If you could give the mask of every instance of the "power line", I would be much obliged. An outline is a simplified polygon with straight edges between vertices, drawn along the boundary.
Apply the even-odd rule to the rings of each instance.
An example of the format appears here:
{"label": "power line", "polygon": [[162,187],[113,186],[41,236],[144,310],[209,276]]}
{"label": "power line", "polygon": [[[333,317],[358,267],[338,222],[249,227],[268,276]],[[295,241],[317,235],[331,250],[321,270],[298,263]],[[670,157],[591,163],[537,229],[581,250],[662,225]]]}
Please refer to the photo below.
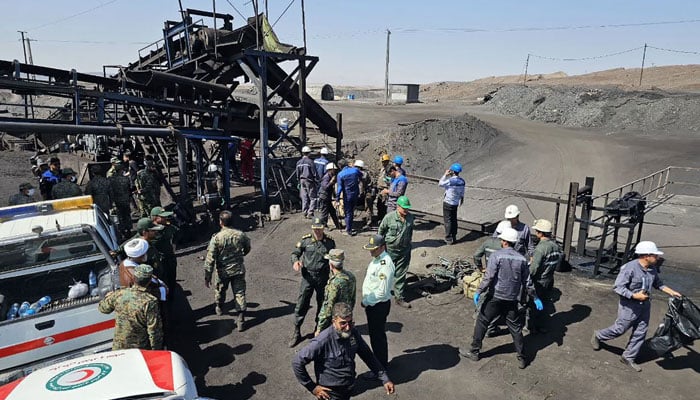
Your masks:
{"label": "power line", "polygon": [[488,32],[492,33],[503,32],[525,32],[548,31],[576,30],[589,29],[600,29],[663,25],[698,23],[700,19],[690,19],[686,20],[660,21],[633,23],[609,24],[598,24],[578,25],[539,27],[521,27],[493,29],[473,28],[394,28],[391,32],[412,33],[424,32],[471,33]]}
{"label": "power line", "polygon": [[[246,21],[246,17],[236,8],[230,0],[226,0],[229,5],[234,9],[243,20],[244,21]],[[246,4],[243,5],[247,5],[247,2]]]}
{"label": "power line", "polygon": [[611,57],[627,53],[639,50],[644,48],[644,46],[638,47],[621,51],[602,55],[591,56],[578,58],[559,58],[547,56],[542,56],[530,53],[528,55],[532,57],[554,61],[580,61],[598,59],[604,58]]}
{"label": "power line", "polygon": [[677,53],[686,54],[700,55],[700,52],[694,51],[690,51],[680,50],[661,48],[649,45],[648,48],[650,48],[662,51]]}
{"label": "power line", "polygon": [[108,5],[114,3],[119,0],[111,0],[101,4],[92,8],[82,11],[78,13],[74,14],[52,21],[43,24],[32,28],[29,28],[28,31],[35,31],[42,28],[60,23],[73,18],[86,14]]}

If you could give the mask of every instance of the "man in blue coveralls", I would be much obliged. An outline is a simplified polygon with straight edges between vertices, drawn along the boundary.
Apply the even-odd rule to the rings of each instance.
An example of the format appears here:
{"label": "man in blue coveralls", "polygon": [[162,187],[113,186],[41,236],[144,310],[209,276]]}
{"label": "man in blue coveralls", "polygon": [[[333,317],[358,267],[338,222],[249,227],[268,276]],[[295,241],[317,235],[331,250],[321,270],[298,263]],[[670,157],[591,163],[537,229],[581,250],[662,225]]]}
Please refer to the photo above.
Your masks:
{"label": "man in blue coveralls", "polygon": [[622,266],[614,285],[614,290],[620,297],[617,319],[612,326],[598,331],[594,331],[591,341],[592,346],[595,351],[600,349],[600,342],[609,340],[619,337],[630,329],[634,330],[627,345],[620,359],[621,362],[637,372],[642,370],[635,360],[646,337],[650,315],[651,302],[651,287],[656,288],[671,296],[681,297],[680,293],[665,285],[660,278],[655,267],[663,254],[652,241],[640,241],[634,250],[638,258]]}
{"label": "man in blue coveralls", "polygon": [[343,196],[343,206],[345,222],[345,229],[344,234],[354,236],[355,232],[352,227],[354,216],[354,209],[359,196],[359,183],[362,175],[358,168],[347,165],[346,160],[340,160],[339,165],[342,169],[337,176],[337,185],[336,198],[340,198],[341,192]]}

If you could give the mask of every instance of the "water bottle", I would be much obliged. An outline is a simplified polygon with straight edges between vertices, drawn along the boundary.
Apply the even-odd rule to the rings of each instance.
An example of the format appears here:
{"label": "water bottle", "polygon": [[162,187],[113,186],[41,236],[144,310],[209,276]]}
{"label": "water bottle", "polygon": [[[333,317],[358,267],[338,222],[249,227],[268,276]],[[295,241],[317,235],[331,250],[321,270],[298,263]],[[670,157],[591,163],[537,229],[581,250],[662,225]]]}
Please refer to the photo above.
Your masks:
{"label": "water bottle", "polygon": [[96,289],[97,287],[97,277],[93,270],[91,270],[89,274],[89,278],[88,280],[90,295],[92,296],[96,295],[97,291]]}
{"label": "water bottle", "polygon": [[45,306],[51,302],[51,297],[49,296],[45,296],[41,298],[36,302],[30,305],[30,309],[34,310],[35,312],[39,312],[40,309]]}
{"label": "water bottle", "polygon": [[30,308],[30,304],[28,301],[24,301],[20,306],[18,312],[19,317],[23,317],[26,316],[27,313]]}
{"label": "water bottle", "polygon": [[12,320],[17,318],[18,317],[18,313],[20,306],[20,304],[18,303],[14,303],[10,308],[7,314],[7,320]]}

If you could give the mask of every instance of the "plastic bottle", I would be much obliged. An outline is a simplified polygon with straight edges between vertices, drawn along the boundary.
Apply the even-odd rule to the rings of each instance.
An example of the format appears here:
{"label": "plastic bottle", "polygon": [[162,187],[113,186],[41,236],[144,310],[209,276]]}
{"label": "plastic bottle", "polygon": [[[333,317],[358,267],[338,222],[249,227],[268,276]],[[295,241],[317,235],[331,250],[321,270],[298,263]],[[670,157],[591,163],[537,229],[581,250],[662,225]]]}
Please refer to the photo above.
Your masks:
{"label": "plastic bottle", "polygon": [[33,311],[37,312],[42,308],[51,302],[51,297],[49,296],[45,296],[41,298],[36,302],[30,305],[30,309],[35,310]]}
{"label": "plastic bottle", "polygon": [[97,277],[94,271],[95,270],[91,270],[89,274],[89,278],[88,282],[90,291],[91,291],[97,287]]}
{"label": "plastic bottle", "polygon": [[26,301],[24,301],[20,306],[18,312],[19,317],[25,317],[30,308],[30,303]]}
{"label": "plastic bottle", "polygon": [[20,303],[14,303],[10,308],[8,311],[7,316],[7,320],[12,320],[18,318],[18,312],[20,307]]}

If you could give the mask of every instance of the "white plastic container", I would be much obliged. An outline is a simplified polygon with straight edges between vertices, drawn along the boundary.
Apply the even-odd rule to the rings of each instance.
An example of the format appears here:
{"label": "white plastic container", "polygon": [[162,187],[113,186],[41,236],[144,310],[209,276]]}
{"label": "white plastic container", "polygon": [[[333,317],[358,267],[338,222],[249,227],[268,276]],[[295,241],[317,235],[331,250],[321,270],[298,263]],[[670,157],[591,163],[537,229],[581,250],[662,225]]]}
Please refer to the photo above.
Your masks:
{"label": "white plastic container", "polygon": [[270,220],[273,221],[277,221],[281,219],[281,210],[280,205],[276,204],[274,204],[270,206]]}

